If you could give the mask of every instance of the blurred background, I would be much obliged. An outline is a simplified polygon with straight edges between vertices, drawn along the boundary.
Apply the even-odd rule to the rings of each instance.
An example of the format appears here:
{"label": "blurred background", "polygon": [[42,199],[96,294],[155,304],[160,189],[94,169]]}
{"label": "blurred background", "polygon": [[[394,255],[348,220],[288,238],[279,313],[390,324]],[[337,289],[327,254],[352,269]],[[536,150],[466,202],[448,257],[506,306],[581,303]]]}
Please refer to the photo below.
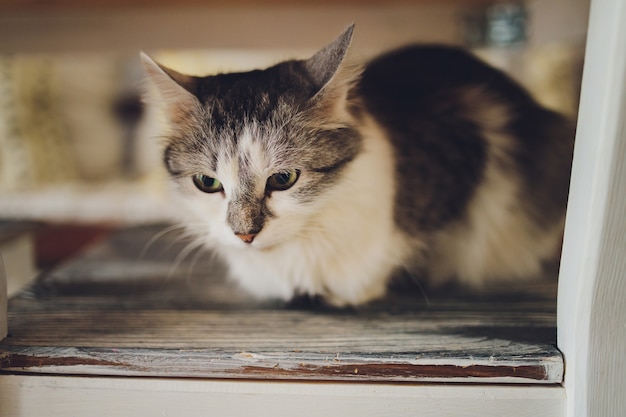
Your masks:
{"label": "blurred background", "polygon": [[589,4],[589,0],[480,1],[476,0],[290,0],[185,0],[175,1],[119,0],[0,0],[0,221],[21,220],[85,224],[140,224],[168,220],[172,213],[159,150],[159,121],[142,104],[139,93],[143,77],[137,53],[142,49],[162,63],[183,72],[203,74],[268,66],[284,58],[305,58],[339,34],[351,22],[357,23],[351,56],[364,59],[388,49],[414,42],[431,42],[464,45],[489,62],[505,70],[531,90],[541,103],[576,118]]}

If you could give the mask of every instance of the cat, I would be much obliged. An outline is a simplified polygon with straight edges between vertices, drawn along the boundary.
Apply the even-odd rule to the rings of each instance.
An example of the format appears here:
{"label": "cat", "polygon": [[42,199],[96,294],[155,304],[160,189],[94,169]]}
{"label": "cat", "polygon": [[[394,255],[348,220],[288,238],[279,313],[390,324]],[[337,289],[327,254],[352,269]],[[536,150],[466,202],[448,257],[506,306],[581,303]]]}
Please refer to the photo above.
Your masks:
{"label": "cat", "polygon": [[404,272],[437,286],[451,282],[477,288],[493,280],[526,280],[540,275],[544,264],[558,257],[562,240],[574,136],[573,122],[539,105],[526,91],[500,70],[494,69],[460,48],[432,45],[415,45],[388,52],[361,66],[349,64],[346,57],[355,27],[351,27],[308,59],[284,61],[266,69],[201,77],[185,75],[160,65],[143,53],[141,59],[169,124],[162,157],[176,189],[183,222],[202,243],[225,259],[232,277],[253,295],[287,300],[299,296],[321,297],[333,306],[356,306],[385,295],[391,278]]}

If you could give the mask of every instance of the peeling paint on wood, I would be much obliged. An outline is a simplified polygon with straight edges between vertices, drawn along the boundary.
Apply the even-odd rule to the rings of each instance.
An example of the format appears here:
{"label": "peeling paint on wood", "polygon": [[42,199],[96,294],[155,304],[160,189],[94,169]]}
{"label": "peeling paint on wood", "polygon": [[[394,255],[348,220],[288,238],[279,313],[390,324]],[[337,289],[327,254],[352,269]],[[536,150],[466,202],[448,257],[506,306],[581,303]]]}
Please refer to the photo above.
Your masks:
{"label": "peeling paint on wood", "polygon": [[118,349],[44,347],[5,347],[0,359],[0,368],[5,371],[46,373],[178,377],[192,377],[262,379],[347,380],[411,382],[424,381],[451,381],[464,380],[490,382],[531,383],[555,383],[562,379],[561,361],[530,358],[492,360],[481,358],[455,358],[443,359],[434,354],[429,358],[416,360],[412,354],[400,354],[392,359],[382,354],[372,355],[356,352],[344,353],[341,360],[335,359],[336,355],[286,352],[243,353],[236,353],[225,350],[140,349],[126,348]]}

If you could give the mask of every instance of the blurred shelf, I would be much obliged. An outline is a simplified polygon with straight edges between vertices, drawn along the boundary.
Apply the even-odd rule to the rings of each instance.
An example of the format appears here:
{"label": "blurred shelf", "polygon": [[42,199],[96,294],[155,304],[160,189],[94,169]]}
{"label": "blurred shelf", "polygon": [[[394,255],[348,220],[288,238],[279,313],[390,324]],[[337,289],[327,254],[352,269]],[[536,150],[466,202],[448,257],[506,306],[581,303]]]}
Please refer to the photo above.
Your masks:
{"label": "blurred shelf", "polygon": [[74,1],[53,2],[54,7],[45,6],[38,2],[22,2],[23,8],[3,0],[0,4],[0,53],[117,52],[135,53],[140,50],[170,49],[175,48],[198,49],[219,48],[260,49],[315,50],[329,42],[353,21],[357,26],[353,47],[376,51],[415,41],[438,42],[458,42],[459,7],[476,3],[463,1],[373,1],[361,2],[354,0],[289,2],[277,1],[256,2],[241,0],[233,2],[203,2],[190,0],[171,7],[164,2],[154,6],[143,1],[130,3],[127,7],[118,6],[122,1],[90,3],[74,7]]}
{"label": "blurred shelf", "polygon": [[3,190],[0,202],[0,219],[16,221],[36,221],[48,223],[119,224],[146,224],[166,221],[173,218],[174,211],[165,197],[165,190],[151,188],[144,183],[132,182],[115,182],[96,184],[63,184],[44,186],[29,190],[11,191]]}
{"label": "blurred shelf", "polygon": [[178,7],[190,6],[229,7],[270,6],[325,6],[354,5],[358,6],[381,5],[387,6],[401,4],[406,5],[442,3],[461,5],[488,4],[491,0],[304,0],[300,1],[296,0],[178,0],[93,0],[86,1],[77,0],[0,0],[0,9],[11,10],[48,10],[58,8],[103,9],[120,8],[127,9],[131,8]]}

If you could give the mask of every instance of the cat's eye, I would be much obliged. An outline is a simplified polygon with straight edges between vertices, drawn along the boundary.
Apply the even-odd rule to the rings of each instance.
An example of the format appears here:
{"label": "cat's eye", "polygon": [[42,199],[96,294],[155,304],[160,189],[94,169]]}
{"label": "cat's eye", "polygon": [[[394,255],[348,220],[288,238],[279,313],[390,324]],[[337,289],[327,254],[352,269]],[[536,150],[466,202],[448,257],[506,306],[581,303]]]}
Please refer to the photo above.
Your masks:
{"label": "cat's eye", "polygon": [[275,191],[281,191],[286,190],[290,188],[295,184],[299,177],[301,171],[295,170],[289,170],[287,171],[282,171],[274,174],[269,177],[267,181],[267,186],[268,190]]}
{"label": "cat's eye", "polygon": [[223,187],[221,182],[217,179],[203,174],[197,174],[192,177],[194,185],[201,191],[208,193],[214,193],[223,191]]}

